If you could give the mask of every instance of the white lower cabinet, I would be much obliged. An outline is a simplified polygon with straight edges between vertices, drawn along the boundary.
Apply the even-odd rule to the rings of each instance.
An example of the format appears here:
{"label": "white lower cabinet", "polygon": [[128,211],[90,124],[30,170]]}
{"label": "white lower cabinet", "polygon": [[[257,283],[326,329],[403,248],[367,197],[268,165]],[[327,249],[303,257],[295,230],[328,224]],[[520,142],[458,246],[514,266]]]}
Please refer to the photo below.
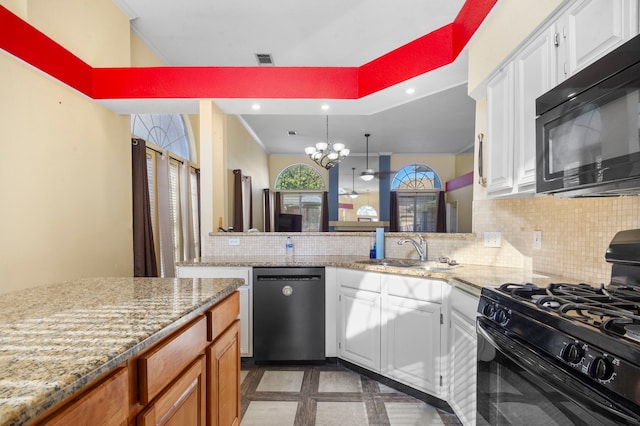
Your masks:
{"label": "white lower cabinet", "polygon": [[451,310],[450,315],[450,326],[449,371],[450,377],[449,404],[464,425],[476,425],[476,383],[477,361],[477,340],[475,326],[476,309],[478,302],[478,297],[467,293],[455,287],[451,290],[450,301]]}
{"label": "white lower cabinet", "polygon": [[441,329],[440,324],[441,304],[424,302],[404,298],[389,296],[387,300],[386,319],[386,326],[387,342],[386,346],[388,367],[387,374],[391,378],[425,392],[436,395],[440,393],[441,379],[440,353]]}
{"label": "white lower cabinet", "polygon": [[245,280],[245,284],[239,288],[240,302],[240,349],[242,357],[253,357],[253,322],[252,267],[227,267],[205,266],[177,266],[175,275],[179,278],[240,278]]}
{"label": "white lower cabinet", "polygon": [[381,352],[381,326],[382,318],[380,284],[382,275],[375,273],[345,269],[337,269],[338,289],[338,313],[339,311],[338,353],[341,358],[375,372],[380,372],[381,368],[380,356]]}

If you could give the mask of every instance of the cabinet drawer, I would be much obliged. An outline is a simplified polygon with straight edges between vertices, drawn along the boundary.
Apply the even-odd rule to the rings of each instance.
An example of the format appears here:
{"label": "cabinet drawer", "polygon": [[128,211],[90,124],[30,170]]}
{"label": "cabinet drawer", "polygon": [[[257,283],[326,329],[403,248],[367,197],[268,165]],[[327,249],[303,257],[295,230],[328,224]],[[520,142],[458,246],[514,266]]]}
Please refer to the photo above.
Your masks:
{"label": "cabinet drawer", "polygon": [[479,296],[474,296],[464,291],[454,287],[451,292],[451,305],[453,309],[457,311],[471,321],[474,322],[477,315],[477,311]]}
{"label": "cabinet drawer", "polygon": [[128,398],[128,376],[126,368],[120,368],[109,376],[56,414],[39,424],[50,426],[81,425],[101,425],[105,426],[116,425],[126,425],[129,407]]}
{"label": "cabinet drawer", "polygon": [[426,302],[441,303],[443,298],[442,291],[442,282],[437,280],[416,278],[403,276],[385,276],[384,280],[387,286],[387,291],[389,295],[407,298]]}
{"label": "cabinet drawer", "polygon": [[338,269],[338,286],[347,287],[360,290],[365,290],[380,293],[381,289],[381,275],[376,273],[359,271],[358,270],[342,269]]}
{"label": "cabinet drawer", "polygon": [[169,383],[202,353],[206,345],[207,329],[207,322],[205,317],[201,317],[173,336],[169,338],[162,344],[141,356],[138,360],[140,395],[140,402],[145,405],[158,395]]}
{"label": "cabinet drawer", "polygon": [[208,325],[207,330],[207,340],[211,342],[217,338],[238,316],[240,311],[239,292],[237,290],[222,301],[218,303],[210,310],[206,312]]}

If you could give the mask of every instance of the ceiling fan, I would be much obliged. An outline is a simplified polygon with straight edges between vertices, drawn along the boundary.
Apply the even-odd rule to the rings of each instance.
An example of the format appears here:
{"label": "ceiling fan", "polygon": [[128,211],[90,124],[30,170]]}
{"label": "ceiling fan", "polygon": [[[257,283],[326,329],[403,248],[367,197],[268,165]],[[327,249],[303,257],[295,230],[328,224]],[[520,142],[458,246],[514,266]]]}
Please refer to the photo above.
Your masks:
{"label": "ceiling fan", "polygon": [[379,171],[377,172],[370,168],[368,163],[369,157],[369,137],[372,136],[368,133],[365,133],[364,135],[366,139],[366,169],[360,173],[360,178],[365,181],[371,181],[374,177],[378,177],[384,175],[388,175],[395,174],[395,171],[385,171],[383,172]]}

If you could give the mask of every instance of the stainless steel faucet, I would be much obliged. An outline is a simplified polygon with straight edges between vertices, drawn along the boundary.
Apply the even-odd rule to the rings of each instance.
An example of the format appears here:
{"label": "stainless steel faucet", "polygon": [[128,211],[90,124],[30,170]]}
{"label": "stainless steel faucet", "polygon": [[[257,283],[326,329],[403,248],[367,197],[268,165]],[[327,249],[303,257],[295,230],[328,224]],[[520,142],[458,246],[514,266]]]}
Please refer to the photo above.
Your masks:
{"label": "stainless steel faucet", "polygon": [[418,238],[419,242],[409,238],[400,240],[398,241],[398,245],[402,245],[406,243],[411,243],[417,251],[420,261],[426,261],[427,249],[425,242],[423,238],[420,234],[415,234]]}

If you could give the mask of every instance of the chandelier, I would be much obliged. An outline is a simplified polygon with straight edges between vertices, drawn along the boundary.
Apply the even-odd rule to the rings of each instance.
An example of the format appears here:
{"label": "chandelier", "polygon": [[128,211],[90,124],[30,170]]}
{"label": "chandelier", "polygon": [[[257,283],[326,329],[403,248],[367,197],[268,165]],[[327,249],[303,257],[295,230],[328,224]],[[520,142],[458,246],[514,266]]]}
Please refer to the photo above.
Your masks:
{"label": "chandelier", "polygon": [[309,147],[305,148],[305,153],[317,164],[326,169],[332,168],[345,158],[351,151],[342,143],[333,143],[329,142],[329,132],[328,115],[326,118],[326,142],[320,142],[316,143],[315,147]]}

